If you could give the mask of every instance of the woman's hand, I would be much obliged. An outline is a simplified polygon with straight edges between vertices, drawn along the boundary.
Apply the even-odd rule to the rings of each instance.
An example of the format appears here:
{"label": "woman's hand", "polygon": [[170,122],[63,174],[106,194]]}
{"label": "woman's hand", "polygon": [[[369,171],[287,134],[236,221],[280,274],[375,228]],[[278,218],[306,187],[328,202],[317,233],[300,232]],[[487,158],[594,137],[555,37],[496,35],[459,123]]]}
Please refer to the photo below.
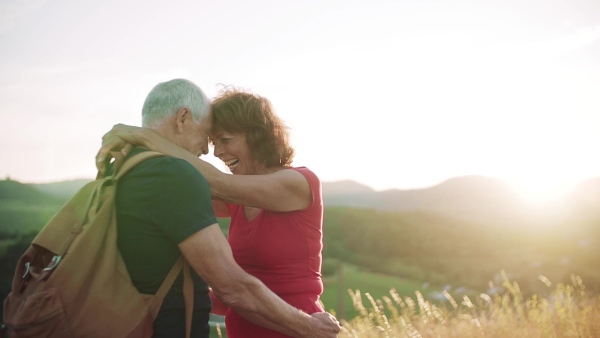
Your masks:
{"label": "woman's hand", "polygon": [[143,145],[143,139],[141,136],[143,128],[121,124],[117,124],[108,132],[102,137],[102,146],[96,156],[96,166],[99,172],[99,174],[104,175],[107,165],[114,159],[122,158],[126,157],[135,145]]}

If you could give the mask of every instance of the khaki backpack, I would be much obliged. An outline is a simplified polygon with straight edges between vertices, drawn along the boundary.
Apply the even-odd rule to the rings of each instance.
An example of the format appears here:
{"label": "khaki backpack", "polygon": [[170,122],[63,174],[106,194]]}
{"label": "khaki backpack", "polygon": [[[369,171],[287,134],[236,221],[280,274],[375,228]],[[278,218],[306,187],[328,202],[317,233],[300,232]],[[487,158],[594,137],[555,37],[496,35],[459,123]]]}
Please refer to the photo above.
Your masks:
{"label": "khaki backpack", "polygon": [[117,238],[115,198],[118,181],[128,170],[148,158],[163,155],[155,152],[147,151],[128,158],[114,175],[98,178],[81,188],[43,228],[20,259],[13,278],[12,289],[4,302],[4,323],[7,336],[11,338],[24,337],[83,337],[87,338],[124,337],[151,337],[153,333],[153,322],[168,291],[183,268],[184,274],[184,290],[186,313],[186,337],[190,336],[193,299],[193,287],[187,262],[180,257],[155,295],[140,294],[132,283],[125,265],[117,247]]}

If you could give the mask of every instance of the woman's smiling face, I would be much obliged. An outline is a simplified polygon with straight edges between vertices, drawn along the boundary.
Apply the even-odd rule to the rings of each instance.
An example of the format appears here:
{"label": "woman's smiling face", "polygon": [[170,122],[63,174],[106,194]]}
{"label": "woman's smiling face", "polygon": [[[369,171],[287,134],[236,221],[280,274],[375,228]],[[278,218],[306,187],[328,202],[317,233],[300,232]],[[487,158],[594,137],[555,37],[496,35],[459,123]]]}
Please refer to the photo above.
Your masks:
{"label": "woman's smiling face", "polygon": [[211,140],[214,146],[214,156],[221,159],[233,174],[244,175],[256,174],[261,169],[258,162],[254,157],[247,143],[245,133],[231,133],[220,130],[216,130],[211,137]]}

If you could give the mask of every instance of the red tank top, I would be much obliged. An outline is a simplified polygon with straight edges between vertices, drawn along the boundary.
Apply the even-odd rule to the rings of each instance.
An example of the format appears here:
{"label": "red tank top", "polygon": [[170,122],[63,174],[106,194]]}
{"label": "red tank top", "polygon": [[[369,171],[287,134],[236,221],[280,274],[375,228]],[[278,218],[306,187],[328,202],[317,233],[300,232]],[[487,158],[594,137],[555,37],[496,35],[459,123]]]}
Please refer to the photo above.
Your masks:
{"label": "red tank top", "polygon": [[277,294],[293,294],[302,293],[321,294],[323,290],[321,278],[323,205],[320,181],[314,173],[305,167],[290,168],[303,174],[309,183],[312,193],[312,203],[307,209],[290,212],[274,212],[263,210],[251,221],[247,220],[241,205],[229,204],[231,219],[228,239],[232,249],[235,260],[244,270],[258,278]]}

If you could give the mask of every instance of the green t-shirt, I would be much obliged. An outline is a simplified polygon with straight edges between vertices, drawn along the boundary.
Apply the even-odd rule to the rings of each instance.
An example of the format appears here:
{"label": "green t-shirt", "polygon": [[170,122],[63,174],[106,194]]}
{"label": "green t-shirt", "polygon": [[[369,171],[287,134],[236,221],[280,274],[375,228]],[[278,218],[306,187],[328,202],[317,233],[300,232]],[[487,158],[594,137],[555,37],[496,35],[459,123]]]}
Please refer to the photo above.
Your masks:
{"label": "green t-shirt", "polygon": [[[161,284],[181,253],[177,245],[193,234],[217,222],[213,211],[209,187],[207,181],[189,162],[173,157],[161,156],[148,159],[133,168],[118,182],[116,200],[118,239],[118,246],[134,284],[141,293],[155,294]],[[210,310],[210,301],[207,284],[194,273],[195,309]],[[169,296],[182,295],[182,273],[169,291]],[[131,155],[145,150],[136,147]]]}

